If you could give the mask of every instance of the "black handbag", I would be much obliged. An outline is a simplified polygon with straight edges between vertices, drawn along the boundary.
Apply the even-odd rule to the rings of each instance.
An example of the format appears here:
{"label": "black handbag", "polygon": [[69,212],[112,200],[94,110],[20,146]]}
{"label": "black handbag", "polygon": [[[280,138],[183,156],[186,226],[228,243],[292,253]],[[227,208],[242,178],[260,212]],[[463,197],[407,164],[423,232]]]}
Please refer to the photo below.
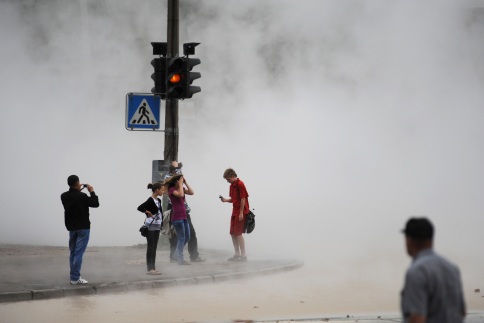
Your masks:
{"label": "black handbag", "polygon": [[[154,221],[155,220],[159,218],[156,216],[155,216],[149,226],[145,226],[146,222],[146,220],[142,227],[140,227],[139,231],[141,235],[141,236],[146,237],[148,233],[149,229],[148,229]],[[160,206],[158,207],[159,211],[161,206],[161,201],[158,199]]]}
{"label": "black handbag", "polygon": [[148,233],[149,229],[148,231],[148,226],[147,228],[144,224],[139,230],[139,231],[141,235],[141,236],[146,237]]}
{"label": "black handbag", "polygon": [[139,230],[140,234],[144,237],[146,237],[148,233],[149,229],[149,228],[157,218],[159,217],[155,216],[149,226],[145,226],[145,223]]}

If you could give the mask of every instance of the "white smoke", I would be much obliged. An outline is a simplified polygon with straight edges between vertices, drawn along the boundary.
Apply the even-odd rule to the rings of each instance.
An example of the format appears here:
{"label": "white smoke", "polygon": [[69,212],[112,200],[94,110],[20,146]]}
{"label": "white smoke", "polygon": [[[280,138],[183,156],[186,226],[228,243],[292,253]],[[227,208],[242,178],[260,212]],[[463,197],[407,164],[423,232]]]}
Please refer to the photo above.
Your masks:
{"label": "white smoke", "polygon": [[[200,42],[195,55],[203,61],[196,69],[203,77],[195,82],[203,91],[180,104],[180,137],[179,158],[196,195],[188,199],[201,248],[232,249],[228,231],[230,205],[219,203],[218,194],[228,194],[228,185],[221,176],[227,167],[233,167],[247,186],[257,218],[257,230],[246,238],[249,255],[289,255],[306,259],[337,259],[389,252],[405,254],[399,231],[411,214],[428,215],[437,227],[437,248],[458,258],[463,250],[476,250],[475,239],[482,225],[483,165],[482,138],[484,63],[483,18],[475,8],[479,2],[451,1],[358,1],[205,1],[180,1],[180,42]],[[1,1],[0,34],[4,44],[0,52],[2,76],[1,183],[0,243],[66,245],[66,234],[59,195],[67,189],[66,177],[74,173],[93,186],[100,197],[101,207],[92,211],[91,245],[130,245],[144,242],[136,231],[143,218],[135,209],[149,194],[146,185],[151,179],[151,161],[163,158],[163,134],[131,132],[124,130],[125,96],[127,92],[148,92],[152,88],[151,41],[166,41],[166,3],[158,1],[50,1]]]}

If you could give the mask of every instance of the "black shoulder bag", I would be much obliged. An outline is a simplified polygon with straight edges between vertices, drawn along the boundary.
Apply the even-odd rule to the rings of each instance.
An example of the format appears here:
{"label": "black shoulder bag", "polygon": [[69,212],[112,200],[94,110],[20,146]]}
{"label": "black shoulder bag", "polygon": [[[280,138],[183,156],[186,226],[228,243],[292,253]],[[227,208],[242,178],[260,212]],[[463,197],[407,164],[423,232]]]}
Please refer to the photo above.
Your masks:
{"label": "black shoulder bag", "polygon": [[[149,229],[149,228],[153,223],[156,218],[157,220],[157,218],[156,214],[149,226],[145,226],[145,222],[143,225],[139,230],[141,236],[146,237],[148,233]],[[160,210],[161,204],[161,200],[158,198],[160,205],[158,208],[158,210]],[[146,223],[146,220],[145,221]]]}

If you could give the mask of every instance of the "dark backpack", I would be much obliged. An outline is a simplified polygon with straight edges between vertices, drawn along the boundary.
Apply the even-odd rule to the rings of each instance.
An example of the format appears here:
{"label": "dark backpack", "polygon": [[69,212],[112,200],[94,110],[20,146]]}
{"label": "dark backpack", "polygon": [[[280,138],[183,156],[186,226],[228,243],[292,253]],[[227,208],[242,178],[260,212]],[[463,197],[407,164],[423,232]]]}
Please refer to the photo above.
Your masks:
{"label": "dark backpack", "polygon": [[251,211],[249,209],[249,213],[247,215],[246,220],[244,226],[244,233],[250,233],[254,230],[255,226],[255,214]]}

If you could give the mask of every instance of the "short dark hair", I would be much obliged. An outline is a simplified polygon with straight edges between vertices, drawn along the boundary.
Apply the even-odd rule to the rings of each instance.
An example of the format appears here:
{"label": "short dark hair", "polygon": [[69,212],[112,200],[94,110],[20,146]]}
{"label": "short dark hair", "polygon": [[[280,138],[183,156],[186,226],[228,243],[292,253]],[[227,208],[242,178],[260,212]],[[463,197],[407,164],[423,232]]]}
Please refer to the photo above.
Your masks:
{"label": "short dark hair", "polygon": [[433,239],[434,232],[434,228],[431,222],[427,218],[424,217],[420,218],[410,218],[407,222],[405,227],[402,231],[405,235],[411,238],[418,240],[429,240]]}
{"label": "short dark hair", "polygon": [[227,178],[235,176],[236,178],[237,176],[237,175],[234,169],[230,168],[226,169],[223,175],[223,178],[227,179]]}
{"label": "short dark hair", "polygon": [[70,175],[67,180],[67,182],[70,188],[71,187],[72,187],[79,182],[79,177],[76,175]]}

